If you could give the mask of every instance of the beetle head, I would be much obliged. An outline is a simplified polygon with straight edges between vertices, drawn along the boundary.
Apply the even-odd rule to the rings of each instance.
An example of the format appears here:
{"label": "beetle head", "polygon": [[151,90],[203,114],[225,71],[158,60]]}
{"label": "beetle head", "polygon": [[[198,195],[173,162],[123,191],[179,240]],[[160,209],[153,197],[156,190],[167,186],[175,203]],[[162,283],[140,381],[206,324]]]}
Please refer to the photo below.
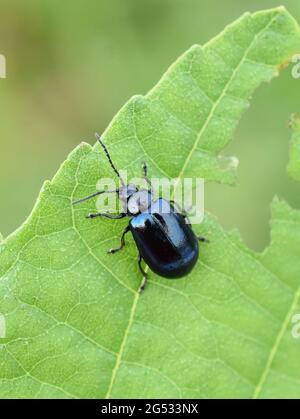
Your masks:
{"label": "beetle head", "polygon": [[128,199],[138,191],[136,185],[132,184],[122,186],[119,190],[119,197],[122,202],[126,202],[127,204]]}
{"label": "beetle head", "polygon": [[122,203],[124,211],[129,213],[131,215],[136,215],[143,212],[147,210],[151,204],[152,200],[152,196],[150,192],[144,189],[139,191],[135,184],[130,184],[120,188],[119,193],[119,198]]}

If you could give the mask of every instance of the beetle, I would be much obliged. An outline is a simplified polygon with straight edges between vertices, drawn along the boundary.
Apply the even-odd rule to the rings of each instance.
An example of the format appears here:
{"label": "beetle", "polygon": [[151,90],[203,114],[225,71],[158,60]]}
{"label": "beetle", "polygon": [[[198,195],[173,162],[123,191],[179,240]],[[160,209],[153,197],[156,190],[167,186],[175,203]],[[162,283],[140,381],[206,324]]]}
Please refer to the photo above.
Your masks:
{"label": "beetle", "polygon": [[110,249],[108,253],[113,254],[123,249],[125,245],[125,237],[127,233],[131,232],[138,250],[138,263],[139,269],[143,276],[140,292],[144,291],[149,276],[142,266],[143,259],[151,270],[160,276],[171,279],[180,278],[187,275],[194,267],[199,257],[199,247],[198,242],[209,242],[203,237],[197,237],[193,231],[186,213],[178,210],[174,201],[168,201],[162,198],[154,199],[152,185],[148,175],[148,168],[146,163],[143,164],[143,176],[149,188],[140,190],[133,184],[126,185],[119,172],[114,164],[106,147],[99,134],[96,133],[96,138],[104,151],[111,167],[120,180],[121,187],[112,191],[100,191],[74,202],[73,205],[81,203],[104,193],[117,193],[123,209],[120,214],[115,215],[108,213],[90,213],[86,218],[91,219],[102,217],[110,219],[121,219],[127,216],[131,219],[121,235],[120,245],[116,248]]}

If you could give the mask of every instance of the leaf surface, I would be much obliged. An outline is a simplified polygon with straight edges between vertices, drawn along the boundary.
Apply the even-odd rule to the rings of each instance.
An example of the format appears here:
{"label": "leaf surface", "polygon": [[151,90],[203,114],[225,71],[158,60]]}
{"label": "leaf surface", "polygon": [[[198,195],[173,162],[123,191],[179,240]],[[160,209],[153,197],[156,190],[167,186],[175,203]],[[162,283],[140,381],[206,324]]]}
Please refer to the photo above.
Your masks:
{"label": "leaf surface", "polygon": [[[84,216],[95,209],[95,202],[88,202],[74,208],[71,201],[94,192],[97,181],[111,173],[99,147],[81,144],[66,160],[53,180],[45,183],[32,214],[20,229],[0,244],[0,312],[6,319],[7,337],[0,340],[0,397],[72,397],[76,398],[133,397],[256,397],[279,396],[300,397],[299,342],[291,337],[292,315],[299,312],[300,282],[299,250],[300,246],[300,213],[281,201],[275,200],[272,205],[272,242],[262,255],[249,251],[236,233],[225,233],[214,217],[208,215],[198,231],[210,239],[211,245],[203,246],[199,263],[190,276],[178,281],[169,281],[151,274],[150,286],[142,296],[137,292],[141,280],[136,261],[136,249],[130,239],[124,251],[116,255],[107,255],[106,250],[116,245],[126,221],[86,220]],[[235,183],[235,168],[220,153],[232,138],[234,130],[254,91],[262,82],[270,81],[300,48],[300,32],[297,24],[283,7],[253,14],[246,14],[203,47],[195,45],[176,61],[159,82],[147,95],[133,97],[116,116],[103,136],[118,167],[128,170],[129,177],[139,175],[143,160],[149,162],[151,176],[166,176],[170,178],[203,177],[208,181]],[[300,174],[299,130],[295,128],[290,173],[299,180]]]}

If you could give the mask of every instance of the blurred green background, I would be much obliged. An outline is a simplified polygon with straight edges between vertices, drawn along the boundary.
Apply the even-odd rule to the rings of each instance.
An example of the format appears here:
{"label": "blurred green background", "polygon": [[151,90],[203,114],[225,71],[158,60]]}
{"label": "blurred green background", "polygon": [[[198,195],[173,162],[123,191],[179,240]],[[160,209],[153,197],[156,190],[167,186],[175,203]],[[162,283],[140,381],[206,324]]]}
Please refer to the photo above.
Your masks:
{"label": "blurred green background", "polygon": [[[0,24],[0,53],[5,55],[7,60],[7,78],[0,80],[1,89],[0,102],[1,119],[0,128],[0,187],[1,207],[0,230],[4,236],[16,229],[29,214],[44,180],[51,178],[71,150],[83,140],[93,143],[95,130],[102,132],[122,105],[135,93],[144,94],[155,84],[170,64],[193,43],[203,44],[244,12],[283,5],[300,21],[300,0],[273,1],[269,0],[227,0],[223,2],[219,0],[80,0],[63,2],[55,0],[1,1]],[[237,155],[240,161],[238,186],[234,188],[215,184],[206,185],[206,209],[216,214],[226,229],[238,227],[247,244],[257,250],[264,248],[269,240],[270,203],[275,193],[288,200],[293,206],[300,207],[300,186],[287,178],[288,144],[291,134],[288,128],[288,120],[291,113],[299,111],[300,81],[292,79],[291,68],[286,71],[270,85],[265,85],[256,93],[250,110],[243,118],[230,146],[224,153]]]}

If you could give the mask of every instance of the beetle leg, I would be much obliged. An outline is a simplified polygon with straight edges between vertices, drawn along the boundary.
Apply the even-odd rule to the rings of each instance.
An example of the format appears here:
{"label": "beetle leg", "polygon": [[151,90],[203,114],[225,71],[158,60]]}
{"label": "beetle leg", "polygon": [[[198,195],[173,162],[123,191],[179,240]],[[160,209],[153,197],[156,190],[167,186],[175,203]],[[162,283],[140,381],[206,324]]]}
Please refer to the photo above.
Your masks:
{"label": "beetle leg", "polygon": [[146,162],[143,162],[143,166],[144,178],[146,181],[149,187],[149,191],[152,192],[152,185],[150,179],[148,177],[148,167]]}
{"label": "beetle leg", "polygon": [[121,242],[120,246],[116,248],[111,249],[106,253],[113,254],[123,249],[125,245],[125,236],[130,230],[129,224],[124,230],[121,237]]}
{"label": "beetle leg", "polygon": [[145,289],[148,279],[148,275],[144,270],[142,266],[142,257],[140,253],[138,256],[138,265],[141,272],[143,276],[143,281],[140,287],[139,292],[140,293],[142,293]]}
{"label": "beetle leg", "polygon": [[200,236],[198,237],[197,237],[200,242],[209,243],[210,243],[210,241],[204,237]]}
{"label": "beetle leg", "polygon": [[110,219],[120,219],[126,217],[126,215],[125,213],[121,213],[117,215],[113,215],[108,213],[92,213],[94,214],[90,214],[85,218],[92,219],[98,217],[102,217]]}

